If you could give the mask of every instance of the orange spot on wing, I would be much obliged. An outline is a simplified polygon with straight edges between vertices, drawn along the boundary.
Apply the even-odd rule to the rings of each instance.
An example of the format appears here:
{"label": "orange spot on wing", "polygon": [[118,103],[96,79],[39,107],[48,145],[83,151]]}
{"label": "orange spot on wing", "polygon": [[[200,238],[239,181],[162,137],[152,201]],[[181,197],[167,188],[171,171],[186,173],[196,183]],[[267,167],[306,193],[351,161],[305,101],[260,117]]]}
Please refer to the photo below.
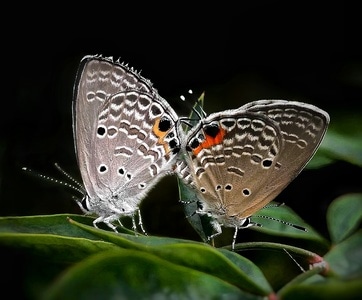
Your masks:
{"label": "orange spot on wing", "polygon": [[220,130],[216,136],[214,137],[205,134],[205,139],[197,148],[193,149],[193,153],[196,157],[198,154],[201,150],[206,148],[206,149],[210,148],[215,145],[221,144],[223,141],[226,134],[226,130],[220,128]]}
{"label": "orange spot on wing", "polygon": [[160,118],[157,118],[153,126],[153,132],[156,136],[158,139],[158,143],[162,145],[163,145],[166,154],[168,154],[170,151],[170,149],[167,142],[164,141],[165,136],[169,133],[169,130],[165,132],[159,130],[159,128]]}

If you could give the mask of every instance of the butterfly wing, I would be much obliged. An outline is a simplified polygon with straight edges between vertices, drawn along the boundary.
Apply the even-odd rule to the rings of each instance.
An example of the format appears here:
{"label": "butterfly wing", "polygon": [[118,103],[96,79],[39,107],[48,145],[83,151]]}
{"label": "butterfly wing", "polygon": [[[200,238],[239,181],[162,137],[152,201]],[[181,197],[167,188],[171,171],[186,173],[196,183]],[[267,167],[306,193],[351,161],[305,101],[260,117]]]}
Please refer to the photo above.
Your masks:
{"label": "butterfly wing", "polygon": [[213,114],[201,121],[199,125],[191,132],[187,142],[189,156],[188,169],[183,171],[184,175],[190,172],[192,180],[190,184],[198,189],[208,212],[227,220],[235,217],[243,219],[253,214],[274,199],[300,172],[311,158],[317,149],[325,133],[329,120],[328,115],[316,107],[302,103],[279,100],[270,101],[263,100],[251,103],[234,110]]}
{"label": "butterfly wing", "polygon": [[[188,163],[190,172],[194,181],[191,185],[198,189],[204,204],[204,210],[216,215],[229,217],[239,215],[248,208],[256,205],[256,201],[249,201],[256,190],[256,183],[262,185],[267,179],[269,174],[276,165],[278,156],[283,145],[278,125],[266,116],[239,109],[225,111],[221,113],[212,114],[202,121],[191,133],[187,141],[190,162]],[[258,179],[255,183],[254,174],[259,174]]]}
{"label": "butterfly wing", "polygon": [[97,154],[94,158],[94,164],[97,180],[94,184],[99,193],[115,195],[133,205],[137,205],[139,200],[145,196],[146,192],[164,176],[172,171],[173,160],[180,149],[179,130],[177,126],[177,116],[165,101],[156,94],[144,93],[137,90],[130,90],[111,95],[108,101],[102,106],[99,114],[96,141],[94,148]]}
{"label": "butterfly wing", "polygon": [[[150,182],[156,182],[159,177],[157,173],[163,173],[172,168],[165,165],[175,156],[179,141],[178,137],[179,133],[175,125],[177,118],[176,114],[165,100],[159,96],[149,80],[145,79],[132,69],[111,59],[98,56],[87,56],[82,60],[79,70],[74,92],[73,113],[73,127],[77,157],[83,181],[91,202],[97,202],[100,206],[105,202],[112,202],[117,208],[117,201],[134,201],[128,205],[133,207],[137,205],[139,200],[151,186]],[[106,208],[110,203],[104,203]]]}
{"label": "butterfly wing", "polygon": [[[301,172],[314,155],[323,139],[327,130],[330,119],[328,113],[313,105],[295,101],[277,100],[259,100],[245,105],[241,107],[242,109],[264,115],[276,122],[279,126],[283,141],[283,147],[278,158],[278,168],[269,174],[267,182],[259,187],[253,197],[253,201],[259,203],[255,208],[258,210],[271,201]],[[244,217],[254,210],[254,208],[250,211],[246,210],[243,214]]]}

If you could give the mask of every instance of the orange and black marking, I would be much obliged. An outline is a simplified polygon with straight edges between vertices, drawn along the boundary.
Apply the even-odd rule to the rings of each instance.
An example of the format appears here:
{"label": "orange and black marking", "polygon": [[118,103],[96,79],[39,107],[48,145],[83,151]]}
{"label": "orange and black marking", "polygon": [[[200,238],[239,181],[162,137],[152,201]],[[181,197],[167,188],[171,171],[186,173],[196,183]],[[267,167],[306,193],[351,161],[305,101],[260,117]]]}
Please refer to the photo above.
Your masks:
{"label": "orange and black marking", "polygon": [[203,127],[204,135],[204,139],[201,143],[197,138],[195,138],[191,141],[187,150],[192,151],[195,156],[197,156],[201,150],[206,148],[206,149],[210,148],[215,145],[221,144],[222,143],[227,132],[227,131],[216,124],[211,124]]}
{"label": "orange and black marking", "polygon": [[[170,119],[166,117],[162,117],[156,119],[152,129],[154,134],[158,139],[158,143],[162,145],[165,151],[166,155],[167,155],[172,151],[173,153],[177,153],[180,149],[179,144],[176,137],[175,137],[173,132],[170,132],[173,126],[173,125]],[[166,137],[171,140],[165,141]]]}

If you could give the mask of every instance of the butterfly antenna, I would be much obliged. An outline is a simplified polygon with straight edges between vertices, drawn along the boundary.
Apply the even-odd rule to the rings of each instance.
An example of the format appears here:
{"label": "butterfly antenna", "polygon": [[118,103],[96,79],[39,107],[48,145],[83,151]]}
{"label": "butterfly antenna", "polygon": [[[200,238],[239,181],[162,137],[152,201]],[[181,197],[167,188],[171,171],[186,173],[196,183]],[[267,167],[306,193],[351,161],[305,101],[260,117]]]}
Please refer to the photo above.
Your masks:
{"label": "butterfly antenna", "polygon": [[[186,97],[184,95],[180,95],[180,99],[183,101],[186,101]],[[190,88],[188,91],[188,94],[192,95],[193,93],[193,92]]]}
{"label": "butterfly antenna", "polygon": [[263,207],[263,209],[266,208],[270,208],[283,206],[286,204],[284,203],[271,203],[273,204],[269,204]]}
{"label": "butterfly antenna", "polygon": [[307,232],[308,231],[305,227],[298,225],[282,220],[274,218],[269,216],[261,215],[254,215],[251,217],[256,218],[261,218],[270,220],[278,222],[283,224],[294,228],[299,230]]}
{"label": "butterfly antenna", "polygon": [[60,167],[58,163],[54,163],[55,166],[58,170],[59,171],[67,178],[73,182],[75,184],[82,190],[84,190],[83,186],[77,181],[68,173],[63,169]]}
{"label": "butterfly antenna", "polygon": [[304,268],[300,265],[290,253],[284,248],[283,247],[284,252],[288,253],[287,254],[294,262],[304,274],[305,271]]}
{"label": "butterfly antenna", "polygon": [[61,180],[42,174],[32,170],[32,169],[25,167],[23,167],[22,170],[39,178],[47,181],[65,186],[78,192],[83,195],[87,194],[86,193],[83,187],[71,177],[71,176],[61,169],[63,174],[64,174],[74,182],[78,185],[73,185]]}

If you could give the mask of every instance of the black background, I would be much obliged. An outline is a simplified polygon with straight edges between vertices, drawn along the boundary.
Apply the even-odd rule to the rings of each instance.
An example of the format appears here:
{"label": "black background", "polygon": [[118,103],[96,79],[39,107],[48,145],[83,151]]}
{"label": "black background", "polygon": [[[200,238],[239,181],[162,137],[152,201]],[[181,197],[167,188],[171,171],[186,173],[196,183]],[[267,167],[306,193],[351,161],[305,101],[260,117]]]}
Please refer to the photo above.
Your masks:
{"label": "black background", "polygon": [[[360,111],[362,90],[362,64],[359,43],[361,28],[361,10],[343,6],[341,2],[325,4],[305,1],[257,1],[209,4],[203,6],[189,5],[173,2],[159,6],[138,3],[131,5],[120,1],[113,5],[105,3],[76,7],[54,2],[50,6],[20,5],[9,11],[8,21],[3,24],[2,48],[3,54],[1,117],[1,165],[0,216],[11,216],[65,213],[81,213],[72,199],[73,191],[62,186],[43,181],[21,172],[23,165],[44,174],[63,179],[53,166],[56,161],[68,172],[80,181],[74,150],[71,122],[72,89],[79,62],[84,55],[92,54],[119,57],[151,80],[162,96],[167,99],[180,115],[188,115],[189,109],[178,98],[190,88],[197,92],[206,91],[205,110],[209,113],[236,107],[253,100],[271,98],[305,101],[317,105],[330,113],[331,119],[342,110]],[[361,191],[362,171],[358,168],[342,161],[322,169],[304,172],[277,198],[290,206],[322,233],[326,233],[325,212],[328,205],[334,198],[347,192]],[[186,220],[178,200],[176,178],[170,177],[163,180],[142,203],[144,225],[150,234],[165,236],[199,239]]]}

